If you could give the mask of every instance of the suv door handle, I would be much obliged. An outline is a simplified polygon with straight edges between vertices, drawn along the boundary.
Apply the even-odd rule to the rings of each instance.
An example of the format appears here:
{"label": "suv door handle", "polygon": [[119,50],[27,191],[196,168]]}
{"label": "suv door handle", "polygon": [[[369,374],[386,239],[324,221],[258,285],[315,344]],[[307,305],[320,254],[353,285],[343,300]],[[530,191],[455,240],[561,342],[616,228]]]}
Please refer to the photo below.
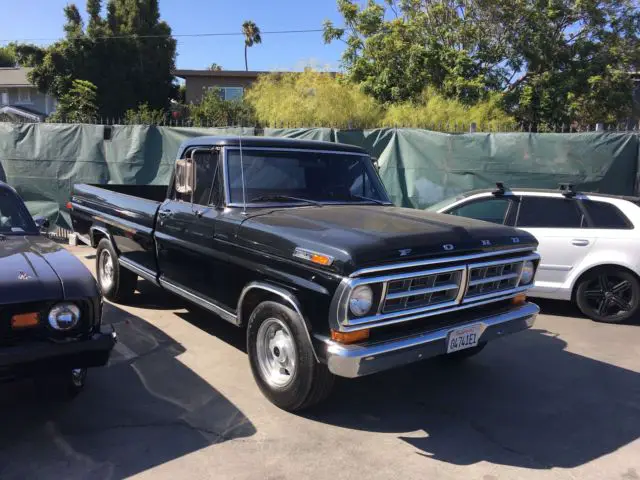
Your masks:
{"label": "suv door handle", "polygon": [[579,246],[585,246],[589,245],[589,240],[585,239],[574,239],[571,241],[572,245]]}
{"label": "suv door handle", "polygon": [[172,211],[168,209],[163,209],[165,210],[159,210],[158,212],[158,216],[162,218],[164,218],[168,217],[172,215]]}

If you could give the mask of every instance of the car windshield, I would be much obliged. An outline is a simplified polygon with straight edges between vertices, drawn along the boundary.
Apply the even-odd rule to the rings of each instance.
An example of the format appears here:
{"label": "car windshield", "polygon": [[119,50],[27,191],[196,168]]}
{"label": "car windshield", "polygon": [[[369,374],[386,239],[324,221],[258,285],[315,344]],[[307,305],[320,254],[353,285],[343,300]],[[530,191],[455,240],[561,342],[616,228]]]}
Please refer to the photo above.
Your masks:
{"label": "car windshield", "polygon": [[383,186],[376,173],[369,157],[365,155],[335,152],[324,152],[314,151],[242,149],[242,169],[239,149],[230,149],[227,154],[227,169],[230,204],[244,204],[242,183],[244,179],[246,203],[256,205],[263,203],[285,203],[305,205],[312,205],[338,203],[352,203],[369,204],[390,203]]}
{"label": "car windshield", "polygon": [[37,229],[34,223],[20,199],[12,192],[7,190],[0,190],[0,234],[5,235],[20,235],[37,233]]}
{"label": "car windshield", "polygon": [[426,208],[427,211],[437,212],[443,209],[457,201],[463,198],[465,198],[460,195],[450,197]]}

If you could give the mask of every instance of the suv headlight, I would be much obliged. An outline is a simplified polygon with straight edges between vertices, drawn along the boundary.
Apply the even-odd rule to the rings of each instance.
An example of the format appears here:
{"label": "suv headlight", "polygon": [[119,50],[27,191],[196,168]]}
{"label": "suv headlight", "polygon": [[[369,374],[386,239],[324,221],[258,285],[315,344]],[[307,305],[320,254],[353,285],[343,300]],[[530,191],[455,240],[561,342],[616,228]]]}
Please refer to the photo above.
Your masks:
{"label": "suv headlight", "polygon": [[352,313],[357,316],[362,316],[368,313],[372,307],[373,299],[373,291],[368,285],[362,285],[355,288],[352,292],[349,298],[349,308]]}
{"label": "suv headlight", "polygon": [[72,303],[60,303],[52,307],[49,313],[48,318],[49,325],[54,329],[58,331],[67,331],[73,328],[78,324],[81,315],[79,307]]}
{"label": "suv headlight", "polygon": [[530,284],[533,280],[535,272],[535,267],[533,261],[525,261],[523,265],[519,285],[526,285]]}

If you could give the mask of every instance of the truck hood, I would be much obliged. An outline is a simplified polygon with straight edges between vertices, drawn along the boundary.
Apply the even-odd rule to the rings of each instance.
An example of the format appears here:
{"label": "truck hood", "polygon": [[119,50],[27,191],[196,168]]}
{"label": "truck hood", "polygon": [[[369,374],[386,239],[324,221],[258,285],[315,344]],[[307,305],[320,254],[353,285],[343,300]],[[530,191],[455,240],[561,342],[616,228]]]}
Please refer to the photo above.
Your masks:
{"label": "truck hood", "polygon": [[95,281],[90,273],[82,263],[58,244],[40,236],[7,236],[5,240],[0,240],[0,305],[5,304],[88,297],[96,296],[97,292]]}
{"label": "truck hood", "polygon": [[375,264],[413,260],[433,256],[444,256],[518,246],[536,246],[537,242],[531,234],[514,228],[466,218],[392,206],[334,206],[290,208],[256,212],[242,224],[243,231],[239,238],[244,239],[250,248],[291,259],[297,246],[335,257],[333,268],[346,275],[354,270]]}

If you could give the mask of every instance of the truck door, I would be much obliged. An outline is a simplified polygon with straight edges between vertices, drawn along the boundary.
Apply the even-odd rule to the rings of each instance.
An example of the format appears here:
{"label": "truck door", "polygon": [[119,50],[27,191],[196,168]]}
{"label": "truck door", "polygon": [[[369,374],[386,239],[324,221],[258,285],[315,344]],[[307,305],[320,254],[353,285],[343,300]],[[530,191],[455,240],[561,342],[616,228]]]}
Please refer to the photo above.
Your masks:
{"label": "truck door", "polygon": [[193,203],[191,192],[178,192],[174,185],[171,191],[169,197],[159,208],[155,235],[161,286],[215,312],[215,302],[217,282],[215,263],[214,237],[216,220],[220,212],[218,208],[221,189],[221,174],[220,155],[215,151],[206,151],[193,154],[193,167],[196,173],[196,183],[193,193]]}

